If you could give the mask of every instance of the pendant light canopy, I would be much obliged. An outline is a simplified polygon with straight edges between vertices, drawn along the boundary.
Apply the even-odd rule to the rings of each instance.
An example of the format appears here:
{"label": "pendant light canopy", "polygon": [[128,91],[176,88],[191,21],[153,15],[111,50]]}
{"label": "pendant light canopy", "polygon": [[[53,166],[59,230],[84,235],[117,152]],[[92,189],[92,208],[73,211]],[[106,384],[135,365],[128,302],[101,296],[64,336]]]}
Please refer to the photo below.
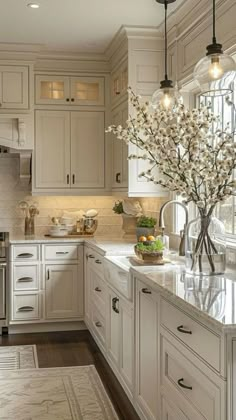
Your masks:
{"label": "pendant light canopy", "polygon": [[164,5],[165,9],[165,78],[160,83],[160,89],[154,92],[152,99],[152,105],[155,109],[159,104],[165,109],[173,109],[177,102],[181,99],[181,95],[179,93],[177,88],[173,86],[173,81],[168,78],[167,61],[167,12],[168,4],[175,2],[177,0],[155,0],[159,3]]}
{"label": "pendant light canopy", "polygon": [[195,67],[194,72],[194,78],[198,84],[201,90],[201,95],[209,97],[220,96],[227,95],[232,93],[231,84],[235,77],[236,73],[236,63],[230,55],[224,53],[222,49],[222,44],[217,43],[216,36],[216,0],[213,0],[213,33],[212,44],[207,46],[207,52],[205,57],[199,61]]}

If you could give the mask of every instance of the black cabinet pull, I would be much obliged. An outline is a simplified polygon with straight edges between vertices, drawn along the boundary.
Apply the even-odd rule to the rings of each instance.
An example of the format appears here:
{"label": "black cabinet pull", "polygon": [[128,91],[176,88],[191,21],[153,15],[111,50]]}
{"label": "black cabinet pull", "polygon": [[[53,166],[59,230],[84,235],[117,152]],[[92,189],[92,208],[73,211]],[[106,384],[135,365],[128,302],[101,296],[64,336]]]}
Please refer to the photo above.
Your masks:
{"label": "black cabinet pull", "polygon": [[177,330],[182,333],[187,334],[192,334],[192,331],[184,329],[184,327],[185,326],[181,325],[177,327]]}
{"label": "black cabinet pull", "polygon": [[70,253],[67,251],[59,251],[55,253],[57,254],[55,255],[65,255]]}
{"label": "black cabinet pull", "polygon": [[69,175],[69,174],[67,174],[67,184],[69,184],[69,178],[70,180]]}
{"label": "black cabinet pull", "polygon": [[194,389],[190,386],[185,385],[183,384],[184,378],[182,378],[177,381],[179,386],[185,389],[191,390]]}
{"label": "black cabinet pull", "polygon": [[119,313],[119,310],[116,305],[119,301],[119,298],[115,297],[113,298],[112,299],[112,308],[114,312]]}
{"label": "black cabinet pull", "polygon": [[33,278],[29,277],[24,277],[17,279],[17,282],[21,283],[32,282],[33,282]]}
{"label": "black cabinet pull", "polygon": [[101,328],[102,326],[102,324],[98,321],[96,322],[95,323],[96,327]]}
{"label": "black cabinet pull", "polygon": [[34,308],[31,306],[23,306],[19,308],[18,307],[17,312],[29,312],[34,311]]}
{"label": "black cabinet pull", "polygon": [[75,184],[75,174],[73,174],[72,177],[72,183]]}
{"label": "black cabinet pull", "polygon": [[74,102],[76,100],[73,98],[71,98],[71,102]]}
{"label": "black cabinet pull", "polygon": [[103,264],[102,263],[101,261],[97,259],[96,261],[95,259],[95,263],[99,264]]}
{"label": "black cabinet pull", "polygon": [[33,256],[33,254],[29,253],[22,253],[20,254],[19,255],[18,253],[17,258],[32,258]]}
{"label": "black cabinet pull", "polygon": [[117,174],[116,172],[116,183],[121,183],[120,177],[121,175],[122,174],[118,172]]}
{"label": "black cabinet pull", "polygon": [[66,100],[68,103],[70,99],[68,98],[66,98]]}
{"label": "black cabinet pull", "polygon": [[145,288],[143,288],[142,291],[144,294],[152,294],[152,293],[149,289]]}
{"label": "black cabinet pull", "polygon": [[48,268],[47,273],[47,280],[51,279],[50,278],[50,270]]}
{"label": "black cabinet pull", "polygon": [[115,94],[118,95],[120,94],[120,91],[116,91]]}
{"label": "black cabinet pull", "polygon": [[96,287],[95,290],[97,292],[101,292],[102,290],[98,287]]}
{"label": "black cabinet pull", "polygon": [[87,258],[94,259],[95,257],[95,256],[91,254],[87,256],[89,257]]}

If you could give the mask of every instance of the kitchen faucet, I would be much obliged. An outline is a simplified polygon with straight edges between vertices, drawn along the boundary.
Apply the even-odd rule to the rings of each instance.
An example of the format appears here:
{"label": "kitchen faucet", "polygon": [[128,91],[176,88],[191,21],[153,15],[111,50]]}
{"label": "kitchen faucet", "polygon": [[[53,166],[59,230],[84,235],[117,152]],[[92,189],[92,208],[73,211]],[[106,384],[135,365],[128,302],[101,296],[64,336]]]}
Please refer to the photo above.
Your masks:
{"label": "kitchen faucet", "polygon": [[171,204],[173,204],[180,205],[185,211],[185,223],[183,228],[184,229],[180,231],[181,239],[179,247],[179,255],[181,256],[185,256],[185,250],[186,234],[188,222],[188,210],[186,206],[184,204],[177,200],[171,200],[169,201],[168,201],[162,206],[160,210],[159,221],[159,227],[161,228],[162,232],[163,235],[164,233],[165,228],[164,219],[164,214],[166,207],[167,207]]}

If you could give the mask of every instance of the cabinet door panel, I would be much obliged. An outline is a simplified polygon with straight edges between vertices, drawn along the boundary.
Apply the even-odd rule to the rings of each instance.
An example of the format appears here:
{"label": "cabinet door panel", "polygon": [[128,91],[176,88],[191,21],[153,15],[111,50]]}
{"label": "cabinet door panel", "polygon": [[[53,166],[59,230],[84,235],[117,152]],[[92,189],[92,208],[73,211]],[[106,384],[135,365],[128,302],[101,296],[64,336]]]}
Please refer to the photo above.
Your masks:
{"label": "cabinet door panel", "polygon": [[149,294],[145,294],[146,286],[141,283],[138,283],[137,300],[137,312],[136,335],[136,347],[137,351],[136,368],[137,377],[136,380],[136,396],[139,407],[150,420],[156,420],[158,417],[158,306],[155,298],[152,297],[153,293]]}
{"label": "cabinet door panel", "polygon": [[46,319],[67,318],[77,317],[82,316],[83,312],[81,305],[81,297],[83,301],[83,287],[81,287],[81,282],[79,278],[78,266],[72,264],[68,265],[64,264],[54,265],[55,264],[45,266],[45,270],[46,310]]}
{"label": "cabinet door panel", "polygon": [[56,105],[65,104],[70,104],[70,93],[69,91],[70,81],[69,77],[59,76],[46,76],[36,75],[36,104],[58,104]]}
{"label": "cabinet door panel", "polygon": [[104,80],[102,77],[98,78],[90,77],[70,77],[70,89],[71,103],[75,105],[104,105]]}
{"label": "cabinet door panel", "polygon": [[134,342],[134,329],[133,314],[133,310],[123,303],[120,305],[121,321],[121,350],[120,365],[121,373],[126,383],[131,390],[133,390],[133,365],[134,345],[133,340]]}
{"label": "cabinet door panel", "polygon": [[1,79],[1,89],[2,87],[1,96],[1,102],[2,108],[15,109],[28,109],[28,67],[10,66],[0,66]]}
{"label": "cabinet door panel", "polygon": [[104,119],[104,112],[82,112],[71,112],[71,166],[72,188],[104,188],[104,182],[105,172],[104,167],[104,142],[105,138]]}
{"label": "cabinet door panel", "polygon": [[119,298],[111,291],[109,291],[108,323],[108,334],[107,341],[108,353],[111,360],[115,365],[118,370],[119,366],[120,340],[120,327]]}
{"label": "cabinet door panel", "polygon": [[70,114],[65,111],[36,111],[36,139],[35,152],[36,188],[68,188],[70,181]]}

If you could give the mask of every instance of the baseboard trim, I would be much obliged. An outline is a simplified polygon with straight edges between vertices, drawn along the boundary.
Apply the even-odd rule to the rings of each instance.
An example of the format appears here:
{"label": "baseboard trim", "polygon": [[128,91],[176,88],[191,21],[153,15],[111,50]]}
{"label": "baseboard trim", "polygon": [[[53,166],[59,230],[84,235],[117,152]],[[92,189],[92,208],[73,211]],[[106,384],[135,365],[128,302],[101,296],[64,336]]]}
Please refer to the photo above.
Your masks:
{"label": "baseboard trim", "polygon": [[45,323],[39,324],[9,325],[8,328],[8,333],[11,334],[31,333],[44,332],[70,331],[77,330],[86,330],[87,328],[84,322],[82,321],[74,321],[70,322],[61,322]]}

